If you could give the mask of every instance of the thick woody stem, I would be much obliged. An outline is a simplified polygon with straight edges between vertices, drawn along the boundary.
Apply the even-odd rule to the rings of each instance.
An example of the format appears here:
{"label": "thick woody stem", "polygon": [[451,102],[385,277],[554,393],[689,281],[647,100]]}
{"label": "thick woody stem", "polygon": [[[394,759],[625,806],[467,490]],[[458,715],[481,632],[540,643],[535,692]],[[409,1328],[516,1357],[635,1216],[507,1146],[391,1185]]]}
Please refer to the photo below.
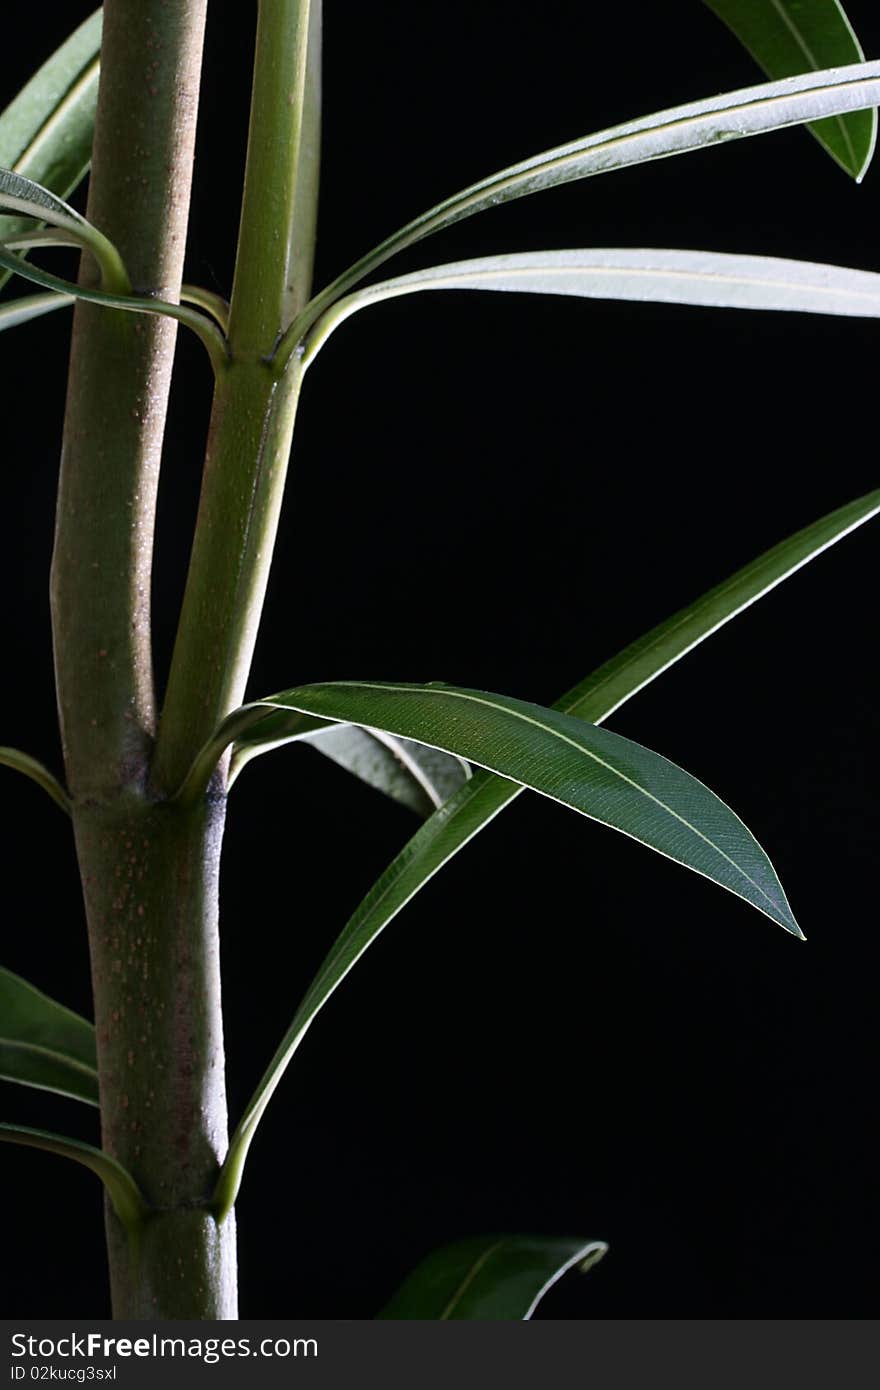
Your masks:
{"label": "thick woody stem", "polygon": [[[150,629],[150,596],[156,489],[175,341],[175,324],[81,305],[74,329],[52,575],[52,609],[59,707],[69,789],[89,925],[105,1149],[130,1169],[153,1210],[135,1252],[110,1211],[108,1243],[116,1317],[235,1317],[235,1255],[233,1223],[218,1228],[208,1209],[211,1182],[227,1144],[217,925],[217,881],[224,803],[208,800],[183,816],[146,792],[156,720]],[[88,216],[119,250],[136,291],[176,301],[182,274],[207,0],[105,0],[101,81]]]}

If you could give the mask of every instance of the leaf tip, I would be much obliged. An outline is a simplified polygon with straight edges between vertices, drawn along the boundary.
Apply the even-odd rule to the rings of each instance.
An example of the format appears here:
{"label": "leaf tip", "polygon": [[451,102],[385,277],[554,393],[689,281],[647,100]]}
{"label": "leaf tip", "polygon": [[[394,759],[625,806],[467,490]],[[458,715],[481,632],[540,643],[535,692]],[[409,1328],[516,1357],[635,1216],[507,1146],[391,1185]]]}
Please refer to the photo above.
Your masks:
{"label": "leaf tip", "polygon": [[850,171],[857,186],[862,183],[872,162],[876,148],[878,129],[878,114],[876,109],[872,109],[870,113],[871,121],[870,137],[861,162]]}
{"label": "leaf tip", "polygon": [[599,1240],[592,1242],[577,1265],[578,1273],[585,1273],[602,1260],[609,1250],[609,1244],[603,1241]]}

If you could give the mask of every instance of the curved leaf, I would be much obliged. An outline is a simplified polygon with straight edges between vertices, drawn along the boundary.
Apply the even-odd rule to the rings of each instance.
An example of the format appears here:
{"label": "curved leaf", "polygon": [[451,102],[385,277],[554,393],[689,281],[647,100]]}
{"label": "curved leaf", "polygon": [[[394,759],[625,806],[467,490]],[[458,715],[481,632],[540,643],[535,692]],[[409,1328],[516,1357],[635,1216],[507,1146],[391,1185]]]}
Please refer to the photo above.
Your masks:
{"label": "curved leaf", "polygon": [[829,265],[775,258],[668,249],[589,249],[510,254],[436,266],[366,287],[334,303],[320,318],[305,339],[303,365],[308,366],[331,333],[342,321],[371,304],[413,293],[441,290],[483,290],[760,310],[789,311],[859,317],[880,317],[880,274]]}
{"label": "curved leaf", "polygon": [[297,687],[255,703],[261,706],[288,708],[319,717],[358,724],[416,740],[454,754],[527,787],[622,832],[739,895],[793,935],[801,935],[780,884],[763,850],[738,818],[714,793],[666,758],[626,738],[565,713],[502,695],[446,685],[340,681]]}
{"label": "curved leaf", "polygon": [[102,1180],[117,1216],[131,1235],[137,1232],[150,1212],[148,1205],[127,1169],[106,1153],[83,1142],[28,1127],[0,1123],[0,1141],[37,1148],[69,1158],[89,1168]]}
{"label": "curved leaf", "polygon": [[214,322],[204,314],[183,304],[173,304],[157,299],[88,288],[60,278],[34,266],[0,247],[0,267],[5,267],[34,283],[63,295],[112,308],[140,313],[165,315],[174,318],[194,331],[206,347],[215,372],[222,370],[228,361],[225,341]]}
{"label": "curved leaf", "polygon": [[[314,736],[323,732],[338,731],[339,726],[328,725],[327,721],[311,719],[284,711],[277,711],[261,724],[259,735],[252,734],[252,719],[247,717],[242,735],[231,740],[233,748],[226,788],[231,788],[244,768],[255,757],[291,743],[309,739],[315,747]],[[195,785],[195,796],[202,793],[201,777],[210,777],[221,751],[206,750],[207,756],[203,764],[199,759],[178,796],[182,800],[188,799],[188,786],[191,778]]]}
{"label": "curved leaf", "polygon": [[[21,297],[0,305],[0,332],[57,309],[75,304],[76,295],[55,292]],[[222,297],[200,287],[183,284],[180,291],[180,299],[183,304],[192,304],[210,314],[224,335],[228,327],[228,307]],[[25,249],[38,245],[73,245],[71,241],[54,238],[51,233],[32,233],[23,237],[0,241],[0,247],[9,250]]]}
{"label": "curved leaf", "polygon": [[[738,38],[770,78],[782,78],[806,71],[841,66],[862,60],[864,53],[839,0],[703,0]],[[876,112],[850,113],[810,124],[809,128],[822,146],[844,170],[860,181],[870,164],[876,137]]]}
{"label": "curved leaf", "polygon": [[[23,217],[43,221],[68,232],[78,241],[82,239],[84,244],[88,244],[89,230],[95,231],[84,217],[49,190],[12,170],[0,166],[0,207],[21,213]],[[4,240],[8,237],[9,233],[4,233]]]}
{"label": "curved leaf", "polygon": [[70,231],[52,227],[35,226],[31,224],[30,228],[0,238],[0,247],[10,251],[29,251],[35,248],[60,247],[83,249],[84,244],[81,238]]}
{"label": "curved leaf", "polygon": [[97,1067],[94,1026],[85,1019],[49,997],[9,970],[0,966],[0,1079],[51,1091],[95,1105],[99,1104]]}
{"label": "curved leaf", "polygon": [[[116,248],[100,231],[49,189],[11,170],[0,168],[0,208],[14,211],[61,230],[92,253],[100,266],[102,287],[108,291],[114,291],[124,295],[130,293],[131,288],[127,273]],[[16,269],[6,261],[5,269]]]}
{"label": "curved leaf", "polygon": [[212,317],[224,336],[228,333],[229,321],[229,304],[222,295],[206,288],[185,283],[181,286],[180,297],[182,302],[192,304],[208,313]]}
{"label": "curved leaf", "polygon": [[[624,833],[740,896],[796,936],[802,935],[767,856],[737,816],[704,785],[661,756],[637,744],[570,715],[511,698],[437,684],[426,686],[376,683],[338,682],[300,687],[241,708],[230,719],[241,722],[250,712],[257,726],[263,708],[287,708],[313,716],[377,728],[438,747],[539,792]],[[305,1001],[261,1082],[235,1134],[217,1187],[216,1208],[221,1219],[237,1186],[251,1136],[309,1020],[304,1018]],[[435,814],[443,819],[456,797]],[[324,985],[319,976],[310,993]]]}
{"label": "curved leaf", "polygon": [[263,720],[256,737],[245,737],[235,743],[228,783],[231,787],[244,766],[255,756],[292,741],[303,741],[369,785],[426,818],[470,777],[470,767],[460,759],[412,741],[350,725],[318,723],[318,728],[303,729],[303,717],[278,710],[267,729]]}
{"label": "curved leaf", "polygon": [[54,293],[47,293],[22,297],[13,301],[0,305],[0,332],[6,329],[13,328],[30,320],[71,304],[75,301],[73,296]]}
{"label": "curved leaf", "polygon": [[[100,8],[81,24],[58,50],[48,59],[0,115],[0,165],[37,182],[66,200],[87,172],[90,163],[98,85],[102,16]],[[24,229],[29,224],[17,217],[0,217],[0,237],[6,237]],[[0,269],[0,287],[8,277],[9,271]]]}
{"label": "curved leaf", "polygon": [[364,729],[356,725],[336,725],[305,735],[305,741],[366,783],[408,807],[420,816],[427,817],[461,786],[470,777],[470,767],[462,759],[425,745],[378,730]]}
{"label": "curved leaf", "polygon": [[292,353],[301,339],[326,308],[394,255],[426,237],[485,209],[569,182],[706,147],[724,141],[761,134],[824,117],[875,106],[880,102],[880,63],[874,61],[763,84],[665,110],[548,150],[478,181],[415,218],[353,264],[305,307],[286,333],[278,351],[282,358]]}
{"label": "curved leaf", "polygon": [[[368,892],[340,934],[306,992],[276,1052],[255,1091],[234,1134],[214,1197],[221,1214],[234,1204],[250,1143],[261,1117],[286,1068],[315,1018],[355,964],[387,925],[428,882],[457,853],[524,789],[480,770],[418,830]],[[876,491],[835,511],[794,534],[628,646],[562,697],[556,708],[598,724],[695,647],[806,564],[880,512],[880,492]]]}
{"label": "curved leaf", "polygon": [[414,1320],[529,1320],[546,1292],[571,1268],[584,1273],[601,1260],[608,1248],[604,1242],[557,1238],[506,1235],[472,1238],[452,1243],[433,1252],[415,1268],[379,1315],[379,1319]]}
{"label": "curved leaf", "polygon": [[0,766],[6,766],[23,774],[43,788],[62,810],[70,814],[70,802],[66,792],[51,772],[37,760],[17,749],[4,746],[0,748]]}

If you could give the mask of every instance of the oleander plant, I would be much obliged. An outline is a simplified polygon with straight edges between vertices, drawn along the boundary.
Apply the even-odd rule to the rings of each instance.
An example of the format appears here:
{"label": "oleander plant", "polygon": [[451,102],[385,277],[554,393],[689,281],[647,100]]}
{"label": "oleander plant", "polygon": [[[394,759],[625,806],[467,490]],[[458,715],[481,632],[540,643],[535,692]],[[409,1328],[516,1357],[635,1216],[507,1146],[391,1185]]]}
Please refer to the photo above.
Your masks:
{"label": "oleander plant", "polygon": [[[430,265],[430,237],[502,204],[635,166],[802,124],[848,177],[861,182],[873,154],[880,79],[837,0],[706,0],[721,43],[739,40],[764,72],[756,85],[702,98],[568,140],[475,181],[418,214],[319,287],[313,287],[321,151],[322,0],[259,0],[247,150],[233,278],[227,292],[183,281],[208,0],[106,0],[24,84],[0,117],[0,329],[73,315],[50,587],[55,679],[63,768],[53,771],[1,730],[0,764],[39,785],[71,827],[85,907],[95,1021],[83,1018],[10,969],[0,968],[0,1079],[98,1107],[101,1137],[94,1144],[32,1125],[0,1123],[0,1139],[77,1161],[101,1179],[114,1317],[145,1319],[233,1319],[239,1316],[235,1213],[240,1186],[261,1163],[256,1137],[268,1106],[284,1105],[285,1075],[311,1025],[380,933],[477,834],[529,789],[708,879],[797,939],[803,935],[766,850],[718,793],[663,754],[603,726],[616,710],[734,618],[880,512],[879,489],[803,526],[619,651],[548,706],[468,685],[413,681],[397,668],[385,681],[282,668],[264,695],[248,683],[267,592],[304,379],[335,368],[327,344],[349,320],[385,302],[446,290],[785,312],[796,329],[800,315],[880,318],[880,274],[829,264],[717,251],[580,246],[542,251],[506,249]],[[422,821],[348,919],[327,927],[325,955],[245,1106],[228,1115],[220,969],[220,872],[227,808],[234,818],[237,781],[252,760],[292,744],[305,745]],[[397,1290],[377,1290],[385,1319],[526,1319],[566,1270],[592,1268],[607,1249],[596,1236],[476,1232],[430,1253]],[[153,611],[157,495],[178,332],[193,336],[213,386],[199,500],[167,677],[157,683]],[[290,756],[289,823],[310,815]],[[463,322],[486,301],[467,292],[457,299]],[[394,258],[415,248],[424,263],[400,274]],[[3,774],[7,815],[18,784]],[[14,354],[18,334],[9,332],[0,349]],[[279,1241],[290,1211],[278,1204]],[[79,277],[63,269],[81,252]],[[680,876],[668,866],[671,900]]]}

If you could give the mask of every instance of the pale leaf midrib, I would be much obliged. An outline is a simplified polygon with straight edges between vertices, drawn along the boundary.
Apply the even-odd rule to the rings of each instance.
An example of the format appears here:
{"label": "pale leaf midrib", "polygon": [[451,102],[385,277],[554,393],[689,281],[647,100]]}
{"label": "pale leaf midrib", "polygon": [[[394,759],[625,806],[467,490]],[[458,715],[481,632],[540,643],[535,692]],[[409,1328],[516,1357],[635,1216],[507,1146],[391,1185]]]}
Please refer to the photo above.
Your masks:
{"label": "pale leaf midrib", "polygon": [[501,1238],[490,1245],[474,1263],[453,1293],[445,1306],[439,1315],[438,1320],[450,1320],[450,1315],[456,1304],[460,1301],[479,1273],[494,1253],[503,1247],[505,1240]]}

